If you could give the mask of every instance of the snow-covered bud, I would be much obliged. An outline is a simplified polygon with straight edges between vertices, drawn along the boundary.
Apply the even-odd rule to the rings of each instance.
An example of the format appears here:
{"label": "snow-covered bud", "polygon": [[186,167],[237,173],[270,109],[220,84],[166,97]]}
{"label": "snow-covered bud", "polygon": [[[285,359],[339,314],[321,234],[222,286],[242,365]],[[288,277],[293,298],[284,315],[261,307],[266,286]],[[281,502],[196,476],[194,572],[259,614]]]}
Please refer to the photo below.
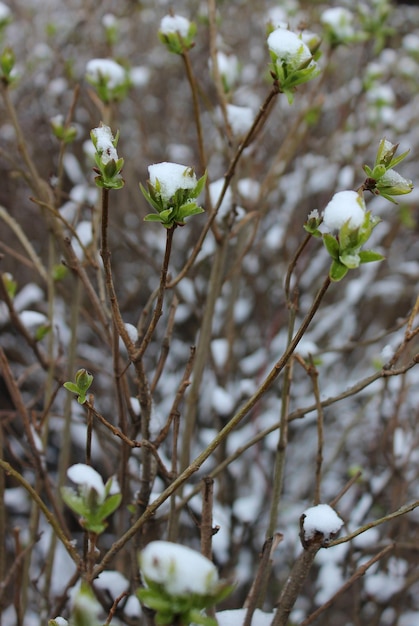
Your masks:
{"label": "snow-covered bud", "polygon": [[110,127],[101,123],[101,125],[91,131],[91,139],[96,151],[94,156],[97,167],[93,170],[99,175],[94,178],[96,183],[99,187],[110,189],[120,189],[124,184],[121,173],[124,163],[124,158],[119,158],[116,148],[119,137],[119,133],[114,138]]}
{"label": "snow-covered bud", "polygon": [[54,135],[58,140],[63,142],[67,144],[73,142],[77,135],[77,130],[75,126],[71,125],[66,125],[64,119],[63,115],[59,114],[50,119],[51,127]]}
{"label": "snow-covered bud", "polygon": [[179,15],[167,15],[162,18],[158,34],[160,41],[167,47],[169,51],[175,54],[181,54],[190,49],[194,46],[194,39],[196,32],[196,24],[184,17]]}
{"label": "snow-covered bud", "polygon": [[199,553],[187,547],[165,541],[153,541],[146,546],[139,556],[140,569],[146,586],[138,591],[138,597],[145,606],[155,610],[157,623],[171,623],[188,624],[192,623],[207,624],[213,624],[206,618],[202,621],[202,609],[206,608],[219,602],[231,592],[232,586],[219,579],[217,569],[211,561]]}
{"label": "snow-covered bud", "polygon": [[100,98],[105,104],[115,100],[120,100],[125,97],[131,84],[127,70],[118,63],[112,59],[95,58],[88,61],[86,68],[86,79],[91,85],[95,87]]}
{"label": "snow-covered bud", "polygon": [[309,508],[304,511],[300,519],[300,537],[303,547],[307,548],[312,542],[317,542],[324,547],[338,534],[344,523],[333,508],[326,504],[320,504]]}
{"label": "snow-covered bud", "polygon": [[329,40],[331,45],[335,47],[341,44],[346,44],[354,40],[355,36],[355,31],[353,25],[353,14],[348,9],[341,7],[332,7],[325,10],[322,14],[320,19],[325,28],[325,33]]}
{"label": "snow-covered bud", "polygon": [[346,222],[351,229],[356,229],[361,226],[365,218],[365,211],[366,209],[364,199],[355,191],[349,190],[337,192],[326,206],[323,217],[323,225],[330,231],[340,230]]}
{"label": "snow-covered bud", "polygon": [[70,487],[62,487],[61,494],[64,501],[71,510],[79,516],[79,521],[82,527],[91,532],[98,534],[102,533],[105,529],[107,525],[106,519],[119,507],[122,496],[113,487],[113,478],[110,478],[105,485],[99,473],[90,466],[82,463],[78,463],[67,469],[67,475],[70,480],[77,485],[77,491]]}
{"label": "snow-covered bud", "polygon": [[280,91],[286,94],[289,102],[293,103],[293,93],[298,85],[302,84],[316,77],[319,73],[319,69],[307,44],[303,41],[301,36],[299,36],[285,28],[278,28],[272,31],[268,37],[267,42],[272,62],[271,65],[271,75],[277,83]]}
{"label": "snow-covered bud", "polygon": [[148,166],[149,177],[146,190],[140,183],[140,188],[147,201],[156,212],[146,216],[144,221],[158,221],[166,228],[185,225],[184,219],[192,215],[202,213],[203,209],[196,204],[195,200],[201,192],[205,184],[206,174],[198,180],[193,169],[184,165],[168,162],[163,162]]}
{"label": "snow-covered bud", "polygon": [[329,272],[330,280],[339,281],[347,274],[348,270],[357,268],[363,263],[382,260],[382,255],[370,250],[361,250],[362,246],[368,241],[374,227],[379,223],[379,219],[372,217],[370,212],[366,211],[365,203],[362,195],[352,190],[337,192],[326,206],[323,217],[323,225],[328,232],[323,233],[323,242],[333,261]]}

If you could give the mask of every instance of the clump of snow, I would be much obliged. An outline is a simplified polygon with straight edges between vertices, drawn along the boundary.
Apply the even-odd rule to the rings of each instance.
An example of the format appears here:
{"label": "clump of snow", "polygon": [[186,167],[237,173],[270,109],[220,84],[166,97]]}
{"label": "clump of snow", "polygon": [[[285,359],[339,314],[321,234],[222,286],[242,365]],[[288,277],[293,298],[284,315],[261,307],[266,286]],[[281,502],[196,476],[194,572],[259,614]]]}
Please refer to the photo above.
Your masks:
{"label": "clump of snow", "polygon": [[217,367],[222,367],[225,365],[229,350],[229,344],[227,339],[223,338],[214,339],[211,343],[211,350],[214,361]]}
{"label": "clump of snow", "polygon": [[227,115],[228,121],[231,127],[233,134],[238,136],[246,134],[252,125],[254,117],[253,111],[250,107],[242,106],[238,106],[231,104],[227,104]]}
{"label": "clump of snow", "polygon": [[132,84],[136,87],[142,87],[148,84],[150,77],[150,69],[145,66],[135,66],[130,69],[129,74],[130,80]]}
{"label": "clump of snow", "polygon": [[182,37],[187,37],[191,22],[186,18],[182,16],[178,15],[166,15],[161,19],[159,32],[165,35],[174,33],[178,33]]}
{"label": "clump of snow", "polygon": [[93,82],[99,82],[105,79],[109,88],[111,89],[116,88],[126,83],[126,71],[121,65],[112,59],[96,58],[88,61],[86,68],[86,77]]}
{"label": "clump of snow", "polygon": [[322,534],[325,541],[329,540],[336,534],[337,534],[343,525],[343,521],[337,514],[333,508],[326,504],[319,504],[305,510],[303,514],[303,532],[304,540],[308,541],[311,539],[318,533]]}
{"label": "clump of snow", "polygon": [[93,490],[96,492],[100,500],[103,501],[105,497],[105,486],[102,478],[96,470],[90,466],[82,463],[78,463],[68,468],[67,473],[68,478],[77,485],[81,486],[83,491],[89,492]]}
{"label": "clump of snow", "polygon": [[[247,611],[246,607],[241,609],[226,610],[218,612],[216,614],[217,621],[219,626],[243,626]],[[274,613],[267,613],[257,608],[254,612],[252,617],[251,626],[270,626],[274,617]]]}
{"label": "clump of snow", "polygon": [[2,2],[0,2],[0,22],[4,22],[10,19],[11,17],[11,11],[9,7],[5,4]]}
{"label": "clump of snow", "polygon": [[60,616],[59,616],[53,619],[53,626],[68,626],[68,621],[64,618]]}
{"label": "clump of snow", "polygon": [[361,226],[365,218],[365,203],[362,197],[355,191],[351,190],[341,191],[336,193],[326,207],[324,212],[323,221],[324,225],[329,231],[338,230],[348,221],[351,228],[355,229]]}
{"label": "clump of snow", "polygon": [[97,151],[101,156],[101,160],[103,164],[105,164],[112,160],[118,161],[118,155],[115,147],[114,146],[114,138],[111,130],[109,126],[102,124],[100,127],[94,128],[91,132],[96,142],[95,146]]}
{"label": "clump of snow", "polygon": [[107,13],[103,15],[102,19],[102,23],[104,27],[109,29],[113,28],[117,25],[118,21],[118,20],[114,14],[110,13]]}
{"label": "clump of snow", "polygon": [[312,55],[308,47],[299,36],[285,28],[278,28],[271,33],[268,38],[267,41],[269,49],[277,56],[279,60],[287,64],[290,69],[297,69],[311,60]]}
{"label": "clump of snow", "polygon": [[354,36],[353,19],[353,15],[348,9],[341,7],[331,7],[324,11],[321,16],[321,22],[329,27],[338,38],[342,40],[348,39]]}
{"label": "clump of snow", "polygon": [[211,594],[217,586],[219,581],[217,569],[211,561],[196,551],[184,546],[165,541],[155,541],[148,544],[139,557],[141,571],[146,580],[152,581],[163,585],[167,593],[174,596],[186,596],[192,593],[203,595]]}
{"label": "clump of snow", "polygon": [[[224,218],[228,215],[232,207],[233,196],[230,188],[228,188],[224,196],[218,211],[217,218],[217,222],[222,222]],[[225,182],[224,178],[220,178],[210,183],[209,188],[209,192],[212,205],[215,206],[218,204],[218,201]]]}
{"label": "clump of snow", "polygon": [[191,167],[175,163],[165,162],[151,165],[148,168],[150,183],[156,187],[157,180],[160,185],[160,192],[161,198],[165,201],[169,201],[179,189],[194,189],[197,184],[196,176]]}
{"label": "clump of snow", "polygon": [[133,618],[137,618],[141,616],[141,605],[139,599],[134,595],[130,595],[127,599],[124,608],[124,613],[129,617]]}
{"label": "clump of snow", "polygon": [[108,570],[102,572],[95,581],[95,587],[107,591],[113,599],[118,597],[122,594],[128,590],[130,583],[121,573],[117,571]]}
{"label": "clump of snow", "polygon": [[226,54],[220,50],[217,54],[217,58],[218,70],[226,86],[230,88],[236,83],[239,77],[240,73],[240,65],[238,59],[235,55],[231,54]]}
{"label": "clump of snow", "polygon": [[234,399],[230,393],[221,387],[217,386],[213,391],[212,398],[212,406],[216,412],[220,415],[226,416],[230,414],[233,409],[235,404]]}

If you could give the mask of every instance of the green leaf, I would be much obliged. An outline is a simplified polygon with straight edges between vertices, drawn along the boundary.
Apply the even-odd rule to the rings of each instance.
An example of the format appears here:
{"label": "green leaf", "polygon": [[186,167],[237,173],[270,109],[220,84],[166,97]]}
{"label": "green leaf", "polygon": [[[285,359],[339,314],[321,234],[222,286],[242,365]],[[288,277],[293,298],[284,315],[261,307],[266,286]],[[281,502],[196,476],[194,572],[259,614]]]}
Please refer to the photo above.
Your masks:
{"label": "green leaf", "polygon": [[350,269],[355,269],[359,267],[360,263],[360,257],[357,250],[346,250],[340,255],[339,259],[341,263],[345,266]]}
{"label": "green leaf", "polygon": [[366,263],[380,261],[385,259],[385,257],[379,253],[375,252],[371,250],[366,250],[359,252],[360,263]]}
{"label": "green leaf", "polygon": [[338,261],[333,261],[330,268],[329,273],[329,275],[330,279],[334,282],[338,282],[344,278],[348,272],[349,270],[347,267]]}
{"label": "green leaf", "polygon": [[326,248],[329,254],[334,260],[338,260],[339,256],[339,244],[335,237],[329,233],[325,233],[323,236],[323,241]]}
{"label": "green leaf", "polygon": [[118,508],[122,500],[122,496],[119,492],[108,497],[103,504],[99,508],[98,514],[102,520],[108,517]]}
{"label": "green leaf", "polygon": [[80,393],[80,389],[79,388],[75,383],[68,381],[67,383],[66,381],[63,385],[66,389],[73,393],[78,394]]}
{"label": "green leaf", "polygon": [[65,503],[72,511],[76,513],[82,517],[86,517],[89,512],[86,506],[84,499],[77,494],[72,488],[68,487],[61,487],[61,494],[62,498]]}
{"label": "green leaf", "polygon": [[144,221],[155,222],[161,222],[161,224],[164,220],[161,218],[159,214],[148,214],[144,217]]}

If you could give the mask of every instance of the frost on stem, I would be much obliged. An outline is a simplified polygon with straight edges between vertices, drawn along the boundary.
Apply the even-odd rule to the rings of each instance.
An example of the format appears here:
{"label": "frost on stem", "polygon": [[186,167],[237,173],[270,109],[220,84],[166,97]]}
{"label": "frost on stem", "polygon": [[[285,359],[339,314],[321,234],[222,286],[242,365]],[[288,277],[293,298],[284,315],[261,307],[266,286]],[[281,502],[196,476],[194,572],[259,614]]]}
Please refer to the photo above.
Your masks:
{"label": "frost on stem", "polygon": [[300,537],[303,547],[307,548],[313,541],[321,541],[321,546],[326,546],[339,532],[344,522],[337,514],[333,508],[326,504],[320,504],[309,508],[304,511],[300,519]]}

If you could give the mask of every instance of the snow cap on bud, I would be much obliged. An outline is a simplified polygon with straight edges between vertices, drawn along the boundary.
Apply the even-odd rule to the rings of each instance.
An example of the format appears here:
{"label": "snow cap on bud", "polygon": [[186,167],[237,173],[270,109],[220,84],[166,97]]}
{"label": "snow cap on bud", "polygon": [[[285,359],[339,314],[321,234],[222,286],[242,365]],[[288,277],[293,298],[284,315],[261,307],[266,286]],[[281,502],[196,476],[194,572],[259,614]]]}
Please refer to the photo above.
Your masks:
{"label": "snow cap on bud", "polygon": [[196,27],[195,23],[191,22],[185,17],[174,14],[176,15],[167,15],[162,18],[158,34],[160,41],[167,47],[169,51],[175,54],[181,54],[190,49],[194,46],[194,39],[196,32]]}
{"label": "snow cap on bud", "polygon": [[323,221],[324,226],[330,231],[339,230],[344,224],[348,222],[350,227],[354,230],[360,227],[363,223],[365,219],[365,211],[366,209],[364,199],[356,191],[350,190],[336,192],[326,207],[324,212]]}
{"label": "snow cap on bud", "polygon": [[142,551],[139,558],[141,571],[147,581],[158,583],[162,585],[167,593],[173,596],[188,596],[193,593],[201,596],[210,595],[217,588],[219,581],[217,569],[211,561],[196,551],[184,546],[164,541],[153,541]]}

